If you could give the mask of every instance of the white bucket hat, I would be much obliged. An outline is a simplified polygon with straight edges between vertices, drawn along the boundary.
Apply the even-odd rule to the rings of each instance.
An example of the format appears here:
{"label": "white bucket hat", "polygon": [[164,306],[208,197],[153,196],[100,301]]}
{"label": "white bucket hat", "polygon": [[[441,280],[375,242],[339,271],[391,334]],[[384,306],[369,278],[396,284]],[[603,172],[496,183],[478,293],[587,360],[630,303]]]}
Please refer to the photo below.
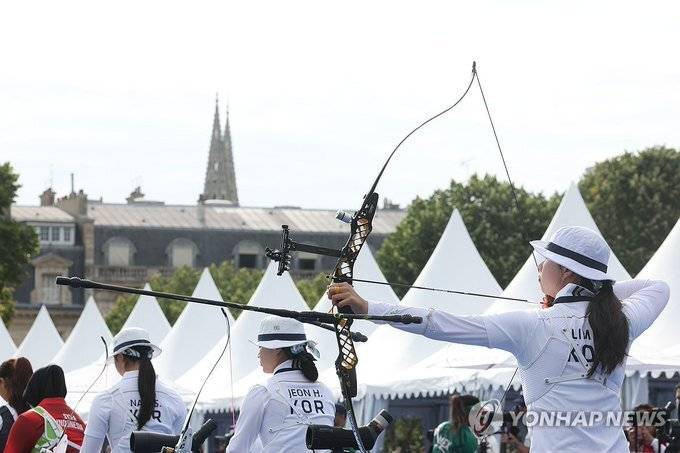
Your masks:
{"label": "white bucket hat", "polygon": [[[149,334],[145,329],[133,327],[123,329],[114,337],[113,348],[109,356],[112,357],[118,354],[123,354],[131,348],[135,346],[145,346],[152,349],[152,358],[157,356],[161,353],[161,349],[150,341]],[[131,356],[135,354],[127,354]]]}
{"label": "white bucket hat", "polygon": [[295,319],[275,316],[268,316],[260,322],[257,339],[250,342],[260,347],[268,349],[275,349],[291,347],[298,345],[305,345],[299,348],[301,352],[304,348],[317,359],[321,357],[315,342],[307,339],[303,324]]}
{"label": "white bucket hat", "polygon": [[549,241],[531,241],[534,250],[547,259],[562,266],[583,277],[592,280],[613,280],[607,273],[610,254],[610,250],[605,240],[596,232],[588,228],[577,226],[560,227],[551,237]]}

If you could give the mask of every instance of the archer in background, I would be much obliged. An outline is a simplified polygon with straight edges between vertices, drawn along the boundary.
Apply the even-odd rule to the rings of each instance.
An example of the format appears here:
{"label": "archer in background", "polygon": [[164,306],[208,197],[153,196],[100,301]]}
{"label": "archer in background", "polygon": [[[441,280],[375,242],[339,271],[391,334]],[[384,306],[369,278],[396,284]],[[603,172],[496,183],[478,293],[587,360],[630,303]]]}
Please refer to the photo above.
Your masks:
{"label": "archer in background", "polygon": [[[351,307],[355,313],[378,315],[407,313],[423,317],[423,324],[394,325],[394,327],[438,340],[502,349],[511,352],[518,361],[524,396],[529,410],[553,413],[561,411],[619,411],[621,407],[620,394],[629,344],[650,326],[668,303],[669,287],[664,281],[632,280],[615,283],[607,273],[610,250],[603,238],[588,228],[574,226],[561,228],[552,235],[550,241],[531,241],[532,248],[545,259],[539,266],[539,285],[550,301],[544,308],[474,316],[457,316],[440,310],[408,307],[363,300],[348,283],[335,283],[329,286],[328,296],[337,307]],[[543,452],[591,451],[628,451],[628,444],[621,427],[608,426],[602,421],[589,426],[533,426],[530,430],[532,450]]]}
{"label": "archer in background", "polygon": [[92,404],[81,453],[99,453],[106,437],[111,445],[111,453],[130,452],[130,436],[133,431],[144,429],[164,434],[180,434],[187,414],[187,407],[177,392],[157,378],[151,359],[162,351],[149,340],[149,332],[140,328],[127,328],[120,331],[114,339],[113,350],[111,354],[117,371],[122,377],[121,381],[109,389],[97,395]]}
{"label": "archer in background", "polygon": [[318,371],[314,362],[319,355],[314,342],[307,340],[303,325],[298,320],[269,316],[261,320],[257,341],[253,341],[259,348],[258,357],[264,372],[272,375],[265,384],[252,386],[242,404],[235,429],[235,433],[228,445],[226,452],[249,452],[259,439],[263,448],[262,453],[306,453],[305,437],[307,425],[316,424],[332,426],[335,418],[335,406],[333,394],[324,384],[317,382]]}

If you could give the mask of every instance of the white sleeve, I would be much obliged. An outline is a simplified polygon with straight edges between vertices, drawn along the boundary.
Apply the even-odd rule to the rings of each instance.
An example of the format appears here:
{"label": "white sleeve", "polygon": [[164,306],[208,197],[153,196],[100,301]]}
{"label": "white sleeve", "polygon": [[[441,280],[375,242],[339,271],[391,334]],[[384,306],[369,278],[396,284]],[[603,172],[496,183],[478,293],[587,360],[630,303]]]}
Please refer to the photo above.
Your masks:
{"label": "white sleeve", "polygon": [[100,453],[104,442],[104,438],[97,438],[86,434],[84,437],[83,443],[80,449],[80,453]]}
{"label": "white sleeve", "polygon": [[613,287],[614,293],[622,302],[623,306],[623,310],[629,322],[629,335],[631,339],[637,338],[641,334],[651,325],[664,309],[669,299],[670,291],[668,284],[662,281],[646,280],[630,280],[615,283]]}
{"label": "white sleeve", "polygon": [[186,405],[179,394],[176,395],[177,416],[173,427],[173,431],[177,434],[181,433],[188,413],[188,409]]}
{"label": "white sleeve", "polygon": [[264,410],[269,397],[267,389],[260,385],[255,385],[247,394],[241,406],[235,429],[235,433],[227,447],[226,453],[241,452],[248,452],[259,435],[263,419]]}
{"label": "white sleeve", "polygon": [[93,438],[102,439],[102,440],[107,436],[109,425],[109,417],[112,405],[111,404],[111,395],[105,392],[96,396],[91,406],[85,430],[85,435]]}
{"label": "white sleeve", "polygon": [[423,317],[423,324],[391,324],[392,326],[405,331],[422,335],[437,340],[502,349],[510,352],[517,356],[523,354],[528,337],[527,332],[533,332],[535,326],[538,321],[535,311],[515,311],[491,315],[474,315],[470,316],[456,315],[441,310],[410,307],[378,302],[369,302],[368,314],[375,315],[396,315],[409,314]]}
{"label": "white sleeve", "polygon": [[81,453],[98,453],[100,452],[109,428],[109,416],[111,408],[111,395],[107,393],[102,393],[96,396],[91,406],[85,430],[83,443],[80,450]]}
{"label": "white sleeve", "polygon": [[389,323],[394,327],[401,330],[425,336],[432,339],[451,342],[484,346],[489,347],[487,333],[482,316],[466,316],[454,315],[441,310],[413,307],[377,302],[369,302],[368,315],[400,315],[409,314],[423,318],[423,323],[417,324]]}

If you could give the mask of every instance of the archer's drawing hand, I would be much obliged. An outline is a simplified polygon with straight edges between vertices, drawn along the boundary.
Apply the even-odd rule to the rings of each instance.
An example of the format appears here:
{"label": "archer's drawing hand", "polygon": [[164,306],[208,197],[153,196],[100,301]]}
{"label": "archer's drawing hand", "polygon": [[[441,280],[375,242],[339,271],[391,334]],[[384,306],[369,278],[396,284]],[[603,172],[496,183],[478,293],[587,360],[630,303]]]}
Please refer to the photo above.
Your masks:
{"label": "archer's drawing hand", "polygon": [[331,299],[333,305],[340,308],[347,306],[351,307],[352,311],[357,314],[366,314],[368,311],[368,302],[357,294],[353,287],[345,282],[342,283],[334,283],[328,286],[328,298]]}

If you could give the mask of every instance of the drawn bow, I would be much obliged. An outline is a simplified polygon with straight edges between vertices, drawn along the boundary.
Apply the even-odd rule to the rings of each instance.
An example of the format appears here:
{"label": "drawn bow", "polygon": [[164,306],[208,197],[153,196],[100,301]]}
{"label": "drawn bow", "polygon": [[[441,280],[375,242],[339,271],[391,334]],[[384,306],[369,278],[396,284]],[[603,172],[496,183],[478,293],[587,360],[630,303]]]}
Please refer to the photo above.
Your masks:
{"label": "drawn bow", "polygon": [[[375,190],[387,166],[396,152],[407,139],[425,125],[453,109],[463,100],[470,90],[476,79],[478,84],[512,192],[521,219],[523,216],[490,113],[479,79],[475,62],[473,62],[471,79],[463,93],[452,105],[421,123],[407,134],[394,148],[383,165],[375,180],[364,197],[360,209],[351,216],[340,211],[337,218],[350,224],[350,233],[346,244],[339,250],[295,242],[290,237],[289,227],[282,224],[282,240],[280,249],[273,250],[267,247],[266,253],[269,258],[278,262],[278,276],[290,269],[291,251],[302,251],[339,258],[329,277],[333,283],[345,282],[351,284],[355,281],[377,284],[396,285],[389,282],[381,282],[353,278],[353,268],[360,251],[372,230],[372,223],[378,204],[379,197]],[[361,453],[366,453],[358,432],[358,426],[353,408],[352,399],[357,393],[356,367],[358,363],[358,358],[352,341],[350,329],[353,320],[349,319],[336,324],[336,335],[339,351],[335,364],[341,390],[351,427]],[[447,289],[421,287],[400,283],[397,286],[483,297],[529,302],[525,299],[514,298]],[[340,313],[351,313],[351,307],[340,308]]]}

